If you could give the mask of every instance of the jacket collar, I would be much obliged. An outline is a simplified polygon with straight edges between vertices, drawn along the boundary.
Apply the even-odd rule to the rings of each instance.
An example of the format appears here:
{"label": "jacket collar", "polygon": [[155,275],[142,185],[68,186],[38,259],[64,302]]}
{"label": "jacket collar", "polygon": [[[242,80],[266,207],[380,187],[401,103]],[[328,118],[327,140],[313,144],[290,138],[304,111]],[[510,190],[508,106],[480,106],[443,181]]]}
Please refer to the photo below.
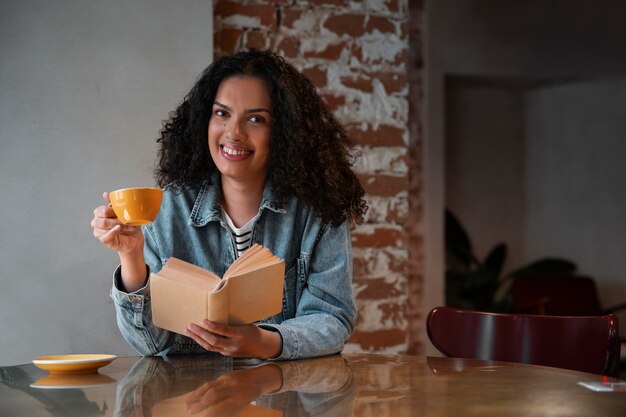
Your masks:
{"label": "jacket collar", "polygon": [[[204,226],[212,221],[221,221],[222,217],[221,212],[221,180],[219,172],[211,175],[210,179],[201,186],[189,219],[189,225],[197,227]],[[275,199],[271,184],[267,180],[266,182],[259,211],[260,214],[264,209],[283,214],[286,213],[284,206]]]}

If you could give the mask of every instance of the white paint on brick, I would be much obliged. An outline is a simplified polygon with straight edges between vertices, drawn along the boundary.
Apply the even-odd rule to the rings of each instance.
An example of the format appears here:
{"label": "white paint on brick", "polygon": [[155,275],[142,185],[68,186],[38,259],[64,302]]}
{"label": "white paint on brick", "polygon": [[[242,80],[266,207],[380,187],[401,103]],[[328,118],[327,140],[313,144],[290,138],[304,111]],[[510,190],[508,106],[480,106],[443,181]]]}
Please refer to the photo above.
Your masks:
{"label": "white paint on brick", "polygon": [[[366,279],[370,277],[378,278],[385,277],[385,282],[390,282],[399,279],[406,280],[404,274],[391,271],[390,266],[391,263],[398,264],[406,264],[408,254],[406,248],[396,248],[388,247],[383,249],[373,248],[353,248],[353,256],[365,262],[367,271],[367,275],[360,276],[360,278]],[[388,277],[390,281],[386,281]]]}
{"label": "white paint on brick", "polygon": [[341,77],[350,74],[351,72],[346,66],[342,64],[342,60],[345,54],[350,52],[342,51],[342,57],[339,62],[330,63],[327,68],[326,77],[327,75],[327,89],[331,91],[345,91],[346,89],[341,82]]}
{"label": "white paint on brick", "polygon": [[[408,148],[409,144],[409,132],[408,128],[403,131],[402,138],[404,143]],[[408,120],[408,100],[406,103],[407,118]]]}
{"label": "white paint on brick", "polygon": [[[363,3],[365,10],[372,12],[375,12],[387,15],[390,15],[391,13],[387,4],[389,2],[385,0],[365,0]],[[400,0],[400,4],[404,1]]]}
{"label": "white paint on brick", "polygon": [[357,225],[355,228],[354,233],[357,233],[365,235],[371,235],[375,234],[377,230],[382,229],[391,229],[400,230],[402,229],[396,226],[392,227],[388,227],[387,225],[363,224],[360,224],[362,225]]}
{"label": "white paint on brick", "polygon": [[398,219],[403,220],[408,216],[408,191],[403,191],[392,197],[384,197],[367,195],[366,197],[369,208],[365,216],[365,223],[385,223],[390,221],[391,212],[393,212]]}
{"label": "white paint on brick", "polygon": [[348,71],[352,73],[354,72],[350,67],[350,60],[351,60],[353,56],[352,51],[348,48],[344,48],[346,49],[343,49],[337,62],[344,70],[345,71],[343,72]]}
{"label": "white paint on brick", "polygon": [[406,127],[408,116],[407,90],[400,94],[388,95],[382,82],[376,78],[372,80],[373,91],[371,94],[355,89],[346,87],[341,81],[341,77],[356,75],[347,63],[350,58],[349,52],[343,51],[340,61],[329,64],[326,72],[327,84],[324,91],[343,94],[346,100],[346,104],[335,111],[335,115],[345,124],[361,124],[363,131],[367,130],[368,122],[375,131],[381,124],[395,125],[402,128]]}
{"label": "white paint on brick", "polygon": [[373,103],[380,103],[380,108],[381,106],[383,112],[387,114],[391,114],[393,113],[391,104],[389,98],[381,81],[377,79],[373,79],[372,82],[373,89],[372,100]]}
{"label": "white paint on brick", "polygon": [[350,55],[350,61],[349,63],[350,67],[357,67],[360,65],[360,61],[358,60],[356,56]]}
{"label": "white paint on brick", "polygon": [[300,35],[307,34],[307,32],[313,32],[317,27],[317,23],[320,19],[319,15],[312,12],[302,12],[301,17],[293,22],[293,33],[300,34]]}
{"label": "white paint on brick", "polygon": [[344,123],[357,123],[366,119],[371,125],[373,130],[377,130],[380,124],[398,124],[394,119],[395,114],[399,115],[403,112],[397,105],[397,100],[390,96],[381,97],[363,93],[357,90],[350,89],[340,86],[341,90],[345,91],[346,105],[337,109],[336,114]]}
{"label": "white paint on brick", "polygon": [[355,164],[354,168],[357,173],[378,173],[401,174],[401,175],[408,174],[408,168],[405,159],[409,150],[404,147],[363,147],[361,156]]}
{"label": "white paint on brick", "polygon": [[[359,331],[370,332],[381,330],[400,329],[406,328],[407,322],[405,318],[402,318],[398,320],[394,320],[390,317],[385,318],[383,310],[380,307],[380,305],[389,303],[390,300],[370,300],[366,303],[360,303],[359,313],[362,319],[359,322]],[[398,302],[402,302],[399,299]]]}
{"label": "white paint on brick", "polygon": [[386,197],[381,197],[367,196],[367,203],[369,207],[365,217],[365,222],[372,222],[379,223],[384,222],[389,215],[390,210],[394,200]]}
{"label": "white paint on brick", "polygon": [[401,232],[403,230],[401,225],[385,224],[384,225],[378,224],[362,224],[355,227],[354,233],[357,233],[367,235],[373,235],[379,230],[393,230]]}
{"label": "white paint on brick", "polygon": [[301,37],[300,41],[301,49],[300,47],[301,52],[321,52],[327,49],[330,44],[338,42],[336,36],[317,35],[315,36],[307,37],[303,39]]}
{"label": "white paint on brick", "polygon": [[237,27],[252,28],[263,28],[260,18],[240,15],[233,15],[223,18],[222,21],[223,23]]}
{"label": "white paint on brick", "polygon": [[368,332],[379,330],[383,328],[382,322],[383,316],[382,311],[378,307],[378,301],[368,300],[368,303],[360,303],[359,314],[361,318],[359,325],[359,331]]}
{"label": "white paint on brick", "polygon": [[[374,63],[380,61],[385,61],[389,63],[395,63],[401,53],[408,49],[408,42],[401,39],[395,34],[384,34],[376,29],[370,33],[366,34],[359,38],[363,56],[362,63]],[[403,61],[396,70],[405,71],[405,64]]]}

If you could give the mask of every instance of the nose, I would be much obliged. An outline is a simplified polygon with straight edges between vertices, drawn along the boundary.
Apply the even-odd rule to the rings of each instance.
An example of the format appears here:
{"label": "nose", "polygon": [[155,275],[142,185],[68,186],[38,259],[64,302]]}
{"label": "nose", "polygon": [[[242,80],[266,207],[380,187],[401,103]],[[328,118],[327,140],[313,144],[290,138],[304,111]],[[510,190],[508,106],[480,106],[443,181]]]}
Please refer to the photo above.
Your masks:
{"label": "nose", "polygon": [[231,117],[226,124],[225,129],[226,127],[226,138],[235,141],[244,141],[246,136],[245,132],[245,128],[243,125],[243,121],[239,118],[235,117]]}

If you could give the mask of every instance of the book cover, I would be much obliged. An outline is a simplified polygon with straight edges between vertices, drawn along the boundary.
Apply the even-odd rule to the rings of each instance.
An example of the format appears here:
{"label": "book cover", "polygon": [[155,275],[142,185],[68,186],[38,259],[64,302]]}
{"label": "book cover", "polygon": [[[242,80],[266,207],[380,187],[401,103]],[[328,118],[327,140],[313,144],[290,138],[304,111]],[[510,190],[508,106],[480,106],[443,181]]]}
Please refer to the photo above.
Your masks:
{"label": "book cover", "polygon": [[282,308],[282,303],[284,280],[284,261],[272,254],[270,250],[256,243],[250,248],[229,267],[222,278],[211,272],[192,264],[176,258],[170,258],[159,273],[150,275],[151,298],[153,321],[156,326],[184,335],[186,327],[189,323],[199,323],[204,319],[221,324],[236,325],[252,323],[279,313]]}

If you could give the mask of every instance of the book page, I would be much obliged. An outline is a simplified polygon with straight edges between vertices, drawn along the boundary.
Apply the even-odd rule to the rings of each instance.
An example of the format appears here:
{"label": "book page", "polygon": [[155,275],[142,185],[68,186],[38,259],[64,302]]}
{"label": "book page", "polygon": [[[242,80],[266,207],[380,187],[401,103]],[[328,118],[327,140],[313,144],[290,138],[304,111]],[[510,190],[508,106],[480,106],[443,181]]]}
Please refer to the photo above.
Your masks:
{"label": "book page", "polygon": [[252,263],[241,265],[234,273],[230,273],[227,275],[225,275],[225,279],[229,279],[235,277],[237,277],[249,274],[254,271],[266,268],[266,267],[277,264],[283,262],[275,256],[271,255],[270,257],[256,261]]}
{"label": "book page", "polygon": [[231,277],[244,275],[254,270],[263,268],[281,262],[279,258],[275,256],[266,248],[258,244],[255,244],[249,249],[228,268],[224,275],[224,279],[227,279]]}
{"label": "book page", "polygon": [[237,271],[240,267],[248,262],[252,258],[257,255],[260,251],[268,250],[258,244],[254,244],[242,255],[233,262],[229,268],[225,271],[224,277],[226,277]]}
{"label": "book page", "polygon": [[175,280],[183,284],[189,285],[199,289],[210,291],[212,291],[220,284],[221,280],[218,276],[211,272],[195,265],[176,258],[170,258],[166,263],[158,275],[164,278]]}

